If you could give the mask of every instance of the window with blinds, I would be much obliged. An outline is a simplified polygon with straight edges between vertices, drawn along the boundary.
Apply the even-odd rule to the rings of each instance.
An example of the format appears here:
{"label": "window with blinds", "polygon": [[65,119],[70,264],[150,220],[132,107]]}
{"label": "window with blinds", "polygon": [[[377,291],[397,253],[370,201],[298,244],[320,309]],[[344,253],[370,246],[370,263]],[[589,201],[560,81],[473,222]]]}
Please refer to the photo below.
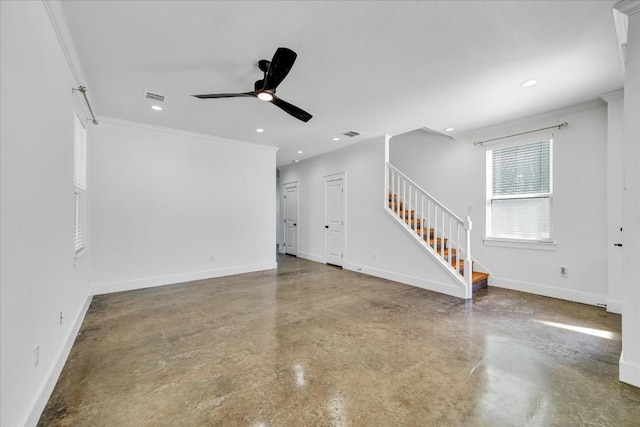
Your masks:
{"label": "window with blinds", "polygon": [[552,168],[552,139],[503,148],[487,150],[488,180],[489,197],[487,211],[487,237],[492,238],[547,242],[551,242]]}
{"label": "window with blinds", "polygon": [[75,211],[74,232],[74,247],[76,255],[87,246],[87,190],[86,167],[86,129],[77,115],[74,115],[74,190]]}

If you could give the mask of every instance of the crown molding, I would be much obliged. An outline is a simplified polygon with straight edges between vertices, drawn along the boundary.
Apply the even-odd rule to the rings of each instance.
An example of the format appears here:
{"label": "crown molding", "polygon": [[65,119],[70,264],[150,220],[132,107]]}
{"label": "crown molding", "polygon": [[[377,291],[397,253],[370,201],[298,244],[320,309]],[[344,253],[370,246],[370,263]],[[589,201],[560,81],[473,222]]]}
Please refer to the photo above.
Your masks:
{"label": "crown molding", "polygon": [[86,85],[86,79],[80,61],[75,44],[73,41],[64,12],[62,8],[62,4],[60,0],[41,0],[47,12],[69,67],[76,87],[82,85]]}
{"label": "crown molding", "polygon": [[100,123],[109,123],[152,130],[172,134],[209,140],[224,143],[236,145],[241,145],[257,149],[275,152],[279,150],[279,147],[265,145],[248,142],[210,135],[177,129],[154,125],[106,116],[96,116]]}
{"label": "crown molding", "polygon": [[622,0],[617,3],[613,6],[615,9],[628,16],[638,13],[640,13],[640,0]]}
{"label": "crown molding", "polygon": [[[80,86],[87,86],[86,78],[84,74],[76,47],[71,35],[63,8],[60,0],[41,0],[48,15],[69,69],[74,90]],[[86,104],[82,99],[75,103],[77,110],[81,111],[84,116],[88,121],[92,116]],[[95,105],[92,99],[89,90],[86,94],[89,103]]]}
{"label": "crown molding", "polygon": [[615,100],[624,98],[624,90],[619,90],[600,95],[600,99],[608,103]]}

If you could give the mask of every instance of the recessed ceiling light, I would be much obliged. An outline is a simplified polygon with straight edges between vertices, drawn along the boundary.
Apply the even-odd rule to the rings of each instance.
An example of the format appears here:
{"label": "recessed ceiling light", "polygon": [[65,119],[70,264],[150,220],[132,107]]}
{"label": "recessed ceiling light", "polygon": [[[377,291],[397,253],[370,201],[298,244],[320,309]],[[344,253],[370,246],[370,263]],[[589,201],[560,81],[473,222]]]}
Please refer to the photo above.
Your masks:
{"label": "recessed ceiling light", "polygon": [[303,151],[302,150],[298,150],[297,153],[298,154],[303,154]]}
{"label": "recessed ceiling light", "polygon": [[539,82],[538,81],[534,79],[530,79],[530,80],[525,81],[520,84],[522,88],[523,87],[530,87],[535,85]]}
{"label": "recessed ceiling light", "polygon": [[295,162],[293,163],[297,163],[300,161],[297,159],[293,161]]}
{"label": "recessed ceiling light", "polygon": [[446,127],[445,132],[450,132],[454,130],[454,128],[450,127],[448,128],[447,129]]}
{"label": "recessed ceiling light", "polygon": [[154,104],[151,108],[156,111],[162,111],[163,109],[162,107],[155,105]]}
{"label": "recessed ceiling light", "polygon": [[339,137],[335,137],[334,136],[333,141],[338,141],[341,139]]}
{"label": "recessed ceiling light", "polygon": [[258,128],[257,127],[256,132],[260,133],[264,132],[264,129],[260,128]]}

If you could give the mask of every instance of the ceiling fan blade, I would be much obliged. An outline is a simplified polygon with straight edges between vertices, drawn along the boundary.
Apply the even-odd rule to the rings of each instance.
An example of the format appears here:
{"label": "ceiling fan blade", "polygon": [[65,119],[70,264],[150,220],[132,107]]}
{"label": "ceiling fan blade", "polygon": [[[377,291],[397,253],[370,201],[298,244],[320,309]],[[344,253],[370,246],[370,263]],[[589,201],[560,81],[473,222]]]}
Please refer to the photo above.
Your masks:
{"label": "ceiling fan blade", "polygon": [[304,122],[308,122],[313,116],[301,109],[273,95],[273,99],[270,102],[283,110],[294,117]]}
{"label": "ceiling fan blade", "polygon": [[191,96],[201,99],[223,98],[240,97],[255,97],[257,96],[256,92],[252,91],[253,92],[239,93],[227,93],[213,94],[193,95]]}
{"label": "ceiling fan blade", "polygon": [[292,67],[298,55],[293,51],[287,48],[280,47],[276,51],[265,75],[264,84],[264,90],[271,91],[277,87],[287,75]]}

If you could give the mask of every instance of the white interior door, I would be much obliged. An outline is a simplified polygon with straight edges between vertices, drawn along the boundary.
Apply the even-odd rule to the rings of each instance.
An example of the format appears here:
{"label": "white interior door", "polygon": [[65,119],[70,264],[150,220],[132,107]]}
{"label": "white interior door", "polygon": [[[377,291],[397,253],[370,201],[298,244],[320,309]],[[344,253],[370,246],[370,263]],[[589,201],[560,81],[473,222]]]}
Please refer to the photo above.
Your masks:
{"label": "white interior door", "polygon": [[285,253],[293,255],[297,255],[298,239],[298,186],[297,182],[292,184],[285,184],[284,189],[284,216],[285,230],[284,234]]}
{"label": "white interior door", "polygon": [[327,263],[339,266],[343,266],[344,254],[344,230],[345,208],[344,176],[334,179],[328,178],[325,182],[325,225],[326,231],[325,250],[326,252],[325,257]]}

